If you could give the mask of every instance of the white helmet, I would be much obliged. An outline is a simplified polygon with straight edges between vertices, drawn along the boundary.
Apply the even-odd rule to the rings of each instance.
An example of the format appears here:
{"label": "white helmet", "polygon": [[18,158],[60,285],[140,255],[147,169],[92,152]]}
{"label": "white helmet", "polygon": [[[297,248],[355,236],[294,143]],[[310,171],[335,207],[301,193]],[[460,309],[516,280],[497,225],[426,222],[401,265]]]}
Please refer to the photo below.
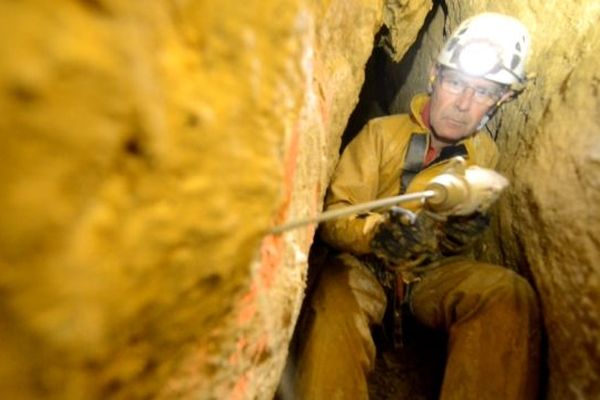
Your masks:
{"label": "white helmet", "polygon": [[476,76],[507,85],[516,85],[523,84],[526,80],[524,68],[525,59],[527,55],[530,40],[527,28],[516,18],[496,13],[483,13],[470,18],[462,22],[447,41],[439,54],[437,60],[439,64],[459,70],[469,75]]}

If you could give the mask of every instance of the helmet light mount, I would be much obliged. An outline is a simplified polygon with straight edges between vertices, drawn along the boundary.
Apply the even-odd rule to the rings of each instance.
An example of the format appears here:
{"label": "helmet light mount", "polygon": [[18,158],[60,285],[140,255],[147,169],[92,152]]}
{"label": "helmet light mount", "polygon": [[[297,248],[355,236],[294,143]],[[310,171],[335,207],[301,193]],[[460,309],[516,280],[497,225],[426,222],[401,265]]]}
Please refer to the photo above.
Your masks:
{"label": "helmet light mount", "polygon": [[454,50],[455,54],[451,57],[456,63],[458,70],[470,76],[487,78],[485,77],[503,71],[508,73],[513,76],[514,83],[510,85],[513,90],[518,91],[522,90],[524,84],[528,78],[519,76],[503,64],[501,49],[486,40],[474,40],[462,46],[457,46]]}
{"label": "helmet light mount", "polygon": [[498,71],[502,68],[502,62],[497,49],[493,47],[490,43],[482,41],[474,41],[456,49],[458,65],[460,70],[470,76],[482,77],[490,73],[494,73]]}

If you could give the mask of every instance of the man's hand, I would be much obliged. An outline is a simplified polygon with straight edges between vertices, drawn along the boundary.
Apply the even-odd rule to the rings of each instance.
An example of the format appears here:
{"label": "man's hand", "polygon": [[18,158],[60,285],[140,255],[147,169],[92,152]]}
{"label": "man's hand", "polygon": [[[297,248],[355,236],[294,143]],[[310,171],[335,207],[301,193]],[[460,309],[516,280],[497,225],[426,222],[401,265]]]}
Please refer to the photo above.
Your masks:
{"label": "man's hand", "polygon": [[398,264],[408,261],[413,261],[419,257],[425,255],[432,255],[436,253],[438,249],[437,228],[438,222],[429,212],[421,211],[413,218],[403,212],[399,209],[391,209],[386,215],[386,220],[380,223],[371,242],[371,248],[374,254],[393,264]]}
{"label": "man's hand", "polygon": [[473,245],[489,225],[490,219],[487,214],[477,212],[467,216],[450,216],[443,228],[443,234],[440,241],[440,247],[443,254],[456,254],[466,250]]}

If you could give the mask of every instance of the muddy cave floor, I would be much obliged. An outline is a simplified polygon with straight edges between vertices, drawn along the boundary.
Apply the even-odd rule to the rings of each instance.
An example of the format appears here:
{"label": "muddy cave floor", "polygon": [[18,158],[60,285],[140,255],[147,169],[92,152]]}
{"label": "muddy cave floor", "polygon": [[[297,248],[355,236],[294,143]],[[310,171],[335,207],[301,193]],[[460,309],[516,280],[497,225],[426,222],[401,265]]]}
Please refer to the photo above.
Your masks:
{"label": "muddy cave floor", "polygon": [[369,399],[374,400],[400,399],[413,400],[429,400],[438,399],[446,354],[446,335],[442,332],[437,332],[410,322],[405,330],[405,343],[402,347],[396,348],[386,345],[386,341],[375,331],[375,337],[377,344],[377,355],[375,369],[369,377]]}

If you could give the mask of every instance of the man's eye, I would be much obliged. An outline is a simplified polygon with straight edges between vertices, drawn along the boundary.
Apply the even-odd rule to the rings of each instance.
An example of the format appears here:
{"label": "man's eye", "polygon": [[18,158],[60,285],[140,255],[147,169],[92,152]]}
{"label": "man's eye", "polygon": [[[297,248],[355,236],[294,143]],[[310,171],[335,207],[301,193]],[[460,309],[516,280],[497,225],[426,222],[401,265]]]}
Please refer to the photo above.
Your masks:
{"label": "man's eye", "polygon": [[465,84],[461,81],[457,79],[449,79],[448,83],[453,87],[458,88],[462,88],[464,85]]}
{"label": "man's eye", "polygon": [[475,91],[474,90],[476,96],[481,97],[491,97],[492,95],[491,91],[487,90],[488,89],[476,88]]}
{"label": "man's eye", "polygon": [[496,99],[500,97],[500,95],[498,91],[490,89],[481,89],[481,88],[475,91],[475,95],[481,97],[479,98],[483,98]]}

